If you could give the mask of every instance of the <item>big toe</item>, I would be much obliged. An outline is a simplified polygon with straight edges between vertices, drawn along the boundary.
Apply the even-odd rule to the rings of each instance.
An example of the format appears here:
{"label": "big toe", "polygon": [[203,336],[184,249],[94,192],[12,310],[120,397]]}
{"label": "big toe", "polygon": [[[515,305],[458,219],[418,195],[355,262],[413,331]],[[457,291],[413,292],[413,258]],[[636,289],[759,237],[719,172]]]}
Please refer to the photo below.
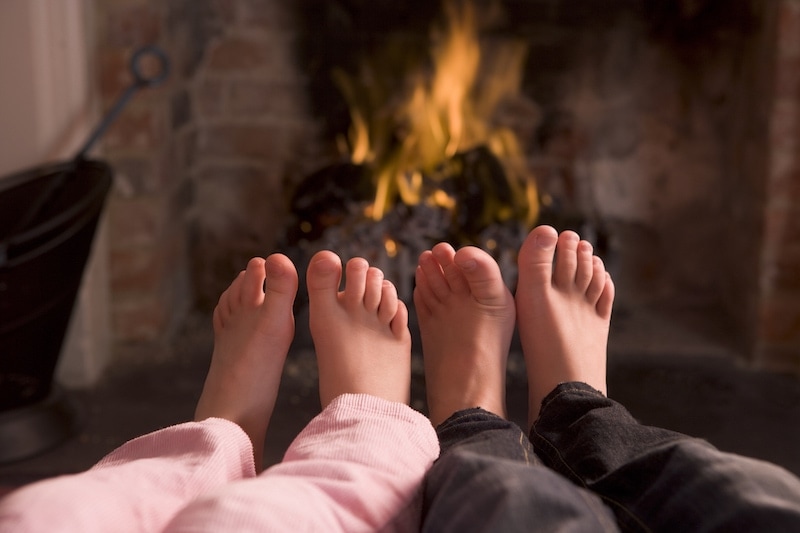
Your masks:
{"label": "big toe", "polygon": [[309,295],[309,300],[312,302],[326,300],[335,300],[338,293],[342,275],[342,265],[341,260],[335,253],[328,251],[320,251],[313,256],[309,264],[307,271],[307,284]]}
{"label": "big toe", "polygon": [[540,285],[552,283],[553,264],[558,235],[557,231],[553,227],[543,225],[533,229],[526,238],[520,250],[518,257],[519,283],[524,286],[529,283]]}
{"label": "big toe", "polygon": [[266,259],[265,269],[266,273],[265,289],[267,302],[281,307],[292,306],[297,292],[298,284],[298,277],[296,269],[294,265],[289,258],[282,254],[273,254]]}
{"label": "big toe", "polygon": [[481,249],[471,246],[460,249],[455,255],[455,263],[462,273],[472,295],[476,300],[484,304],[495,305],[504,303],[509,293],[504,283],[500,269],[497,263],[491,256]]}

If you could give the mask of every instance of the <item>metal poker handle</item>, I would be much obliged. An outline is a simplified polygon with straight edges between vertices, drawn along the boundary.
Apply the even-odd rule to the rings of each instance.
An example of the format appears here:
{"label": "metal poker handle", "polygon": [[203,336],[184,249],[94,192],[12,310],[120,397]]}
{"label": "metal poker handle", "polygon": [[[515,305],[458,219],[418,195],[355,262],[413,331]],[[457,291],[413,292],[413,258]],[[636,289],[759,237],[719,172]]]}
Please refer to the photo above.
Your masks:
{"label": "metal poker handle", "polygon": [[[162,49],[154,45],[139,48],[130,59],[130,70],[133,77],[133,81],[117,100],[76,155],[75,160],[83,159],[94,144],[105,132],[116,119],[124,107],[137,91],[143,88],[156,86],[160,84],[168,77],[170,69],[169,59]],[[155,59],[159,68],[153,75],[147,75],[143,70],[143,60],[149,57]]]}

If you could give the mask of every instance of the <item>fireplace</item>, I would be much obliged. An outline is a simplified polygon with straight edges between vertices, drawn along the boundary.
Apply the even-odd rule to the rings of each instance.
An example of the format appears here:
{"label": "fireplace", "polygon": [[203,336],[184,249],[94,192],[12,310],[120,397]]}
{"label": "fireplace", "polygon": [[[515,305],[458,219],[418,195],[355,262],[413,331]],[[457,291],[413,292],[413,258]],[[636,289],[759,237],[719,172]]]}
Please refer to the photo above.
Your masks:
{"label": "fireplace", "polygon": [[[741,250],[758,249],[757,232],[747,224],[747,211],[756,209],[760,185],[754,175],[757,164],[745,150],[755,129],[762,126],[752,99],[757,90],[760,42],[767,15],[752,2],[582,2],[579,7],[562,2],[528,0],[501,2],[447,2],[433,10],[422,2],[362,4],[358,2],[309,2],[301,13],[314,14],[301,20],[300,63],[312,65],[310,84],[315,113],[324,120],[327,139],[355,143],[369,135],[355,127],[365,122],[387,137],[374,140],[379,149],[389,143],[403,144],[405,136],[436,137],[413,131],[413,123],[431,121],[403,115],[405,99],[417,98],[416,85],[405,72],[420,61],[427,66],[428,93],[437,91],[437,64],[448,51],[448,30],[459,30],[465,8],[476,11],[476,42],[458,42],[461,59],[444,74],[476,75],[475,86],[464,88],[450,80],[450,93],[479,92],[490,80],[506,86],[508,77],[520,85],[498,97],[487,121],[510,132],[526,160],[522,183],[533,181],[537,198],[525,205],[538,221],[587,233],[609,265],[619,285],[618,317],[655,308],[673,320],[693,320],[702,330],[722,332],[717,341],[737,344],[743,340],[725,336],[751,317],[741,313],[752,295],[738,289],[740,280],[751,278],[756,268],[753,255],[741,255]],[[371,255],[406,290],[418,252],[440,239],[481,246],[494,252],[513,284],[514,255],[524,231],[504,230],[497,220],[474,231],[431,231],[431,226],[448,227],[449,219],[414,206],[376,222],[373,231],[359,229],[352,217],[332,215],[329,233],[320,235],[308,212],[330,214],[324,201],[314,202],[302,194],[307,187],[322,195],[321,182],[345,184],[340,190],[357,189],[358,177],[316,173],[298,183],[307,212],[295,204],[288,229],[308,225],[315,238],[296,237],[307,253],[294,255],[301,262],[319,248],[330,247],[349,255]],[[488,197],[500,186],[483,187],[473,180],[477,197]],[[374,116],[399,118],[401,125],[375,124]],[[422,242],[409,239],[397,246],[399,235],[423,236]],[[469,71],[470,53],[480,57],[480,65]],[[333,212],[349,202],[334,195]],[[447,119],[438,114],[437,127],[447,131]],[[516,198],[525,198],[524,187],[512,187]],[[372,168],[373,179],[384,171],[379,162]],[[364,206],[355,195],[350,198],[357,212]],[[416,104],[415,113],[426,113],[425,104]],[[401,171],[411,181],[414,169]],[[349,163],[359,147],[351,145]],[[392,161],[409,159],[392,153]],[[524,214],[514,221],[527,224]]]}
{"label": "fireplace", "polygon": [[[619,283],[618,320],[654,309],[667,320],[710,324],[716,341],[732,347],[745,359],[783,369],[800,369],[797,351],[800,334],[800,308],[785,295],[796,294],[797,242],[797,160],[800,53],[800,8],[791,0],[769,3],[746,0],[591,0],[578,3],[555,0],[476,1],[482,46],[491,51],[510,43],[523,48],[518,94],[498,105],[492,118],[513,132],[536,192],[537,220],[580,229],[592,237]],[[415,0],[403,2],[236,0],[171,0],[162,8],[144,0],[135,6],[121,7],[99,0],[118,48],[103,53],[119,55],[144,36],[161,41],[171,52],[180,74],[169,90],[131,112],[128,128],[144,128],[157,140],[121,134],[107,143],[109,158],[122,175],[129,195],[116,200],[117,213],[144,211],[153,221],[145,244],[164,250],[186,249],[194,301],[208,308],[248,257],[281,248],[295,254],[304,221],[292,201],[316,179],[329,186],[354,181],[361,170],[351,151],[339,149],[353,123],[353,106],[340,75],[355,79],[365,58],[380,50],[394,56],[398,66],[384,64],[380,84],[403,83],[398,72],[431,51],[431,28],[442,27],[442,4]],[[145,278],[156,292],[175,271],[145,265],[175,263],[154,251],[138,273],[126,271],[114,278],[126,303],[116,311],[119,325],[128,324]],[[373,257],[391,272],[397,254],[412,263],[417,249],[380,233],[379,243],[344,251]],[[492,248],[497,258],[513,267],[515,229],[496,236],[467,231],[460,242]],[[135,154],[136,142],[157,146],[158,134],[169,140],[167,152],[156,160]],[[407,221],[408,211],[425,210],[412,206],[384,215]],[[442,213],[435,210],[419,215],[434,227]],[[478,157],[480,146],[457,151],[458,157]],[[344,232],[337,244],[359,242]],[[366,226],[350,230],[363,236],[374,230]],[[115,60],[108,57],[106,68],[111,79]],[[530,222],[524,214],[512,220],[524,226]],[[151,211],[153,195],[163,211]],[[411,281],[396,280],[408,293]],[[330,226],[342,233],[348,224]],[[319,173],[334,168],[337,175]]]}

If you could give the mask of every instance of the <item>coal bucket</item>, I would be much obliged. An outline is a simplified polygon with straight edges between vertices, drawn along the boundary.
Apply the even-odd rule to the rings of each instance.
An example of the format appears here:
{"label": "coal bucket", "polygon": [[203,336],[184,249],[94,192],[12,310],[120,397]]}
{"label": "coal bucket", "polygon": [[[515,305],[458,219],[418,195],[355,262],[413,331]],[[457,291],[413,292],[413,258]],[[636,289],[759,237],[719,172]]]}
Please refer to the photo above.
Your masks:
{"label": "coal bucket", "polygon": [[[35,429],[13,424],[15,432],[4,426],[0,442],[0,460],[10,453],[3,450],[17,447],[16,441],[28,439],[27,434],[43,425],[50,427],[51,439],[60,440],[60,433],[70,431],[67,409],[53,399],[53,377],[103,206],[112,182],[112,169],[101,161],[83,160],[29,170],[0,180],[0,229],[12,228],[19,217],[23,206],[29,206],[57,184],[57,190],[23,231],[10,235],[0,235],[0,335],[0,415],[34,423]],[[37,406],[38,417],[29,411]],[[21,412],[27,412],[28,416],[20,418]]]}
{"label": "coal bucket", "polygon": [[[0,463],[31,456],[59,443],[73,433],[74,417],[64,397],[54,384],[54,375],[101,213],[112,183],[112,168],[104,162],[85,158],[91,147],[120,113],[127,101],[140,89],[157,85],[167,77],[169,65],[166,55],[155,46],[145,46],[133,54],[130,66],[133,82],[117,101],[72,160],[25,171],[0,179]],[[146,74],[148,62],[159,67],[155,73]]]}

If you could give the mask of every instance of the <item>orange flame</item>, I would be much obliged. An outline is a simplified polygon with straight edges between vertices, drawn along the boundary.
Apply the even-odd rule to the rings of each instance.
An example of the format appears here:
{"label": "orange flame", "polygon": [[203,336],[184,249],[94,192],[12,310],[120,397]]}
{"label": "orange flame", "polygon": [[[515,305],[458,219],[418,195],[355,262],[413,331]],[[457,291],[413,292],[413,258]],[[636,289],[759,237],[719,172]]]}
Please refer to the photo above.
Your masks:
{"label": "orange flame", "polygon": [[[348,150],[351,161],[356,164],[366,164],[372,166],[376,192],[374,204],[366,212],[375,220],[381,219],[397,198],[409,205],[425,202],[452,210],[455,200],[440,190],[423,197],[422,175],[433,176],[435,169],[459,152],[484,144],[502,163],[516,205],[511,211],[522,214],[526,223],[532,224],[538,215],[538,200],[535,182],[526,167],[524,156],[515,135],[510,129],[493,125],[492,116],[503,99],[519,95],[526,48],[521,42],[506,42],[492,49],[491,57],[487,57],[480,45],[475,9],[471,3],[460,3],[450,0],[445,3],[446,24],[442,32],[434,32],[431,53],[432,73],[426,76],[421,70],[408,74],[410,89],[395,105],[387,107],[386,102],[395,101],[376,80],[369,65],[362,65],[362,87],[340,70],[333,74],[350,107],[351,125],[346,142],[340,142],[341,147]],[[406,131],[399,143],[390,141],[399,124]]]}

